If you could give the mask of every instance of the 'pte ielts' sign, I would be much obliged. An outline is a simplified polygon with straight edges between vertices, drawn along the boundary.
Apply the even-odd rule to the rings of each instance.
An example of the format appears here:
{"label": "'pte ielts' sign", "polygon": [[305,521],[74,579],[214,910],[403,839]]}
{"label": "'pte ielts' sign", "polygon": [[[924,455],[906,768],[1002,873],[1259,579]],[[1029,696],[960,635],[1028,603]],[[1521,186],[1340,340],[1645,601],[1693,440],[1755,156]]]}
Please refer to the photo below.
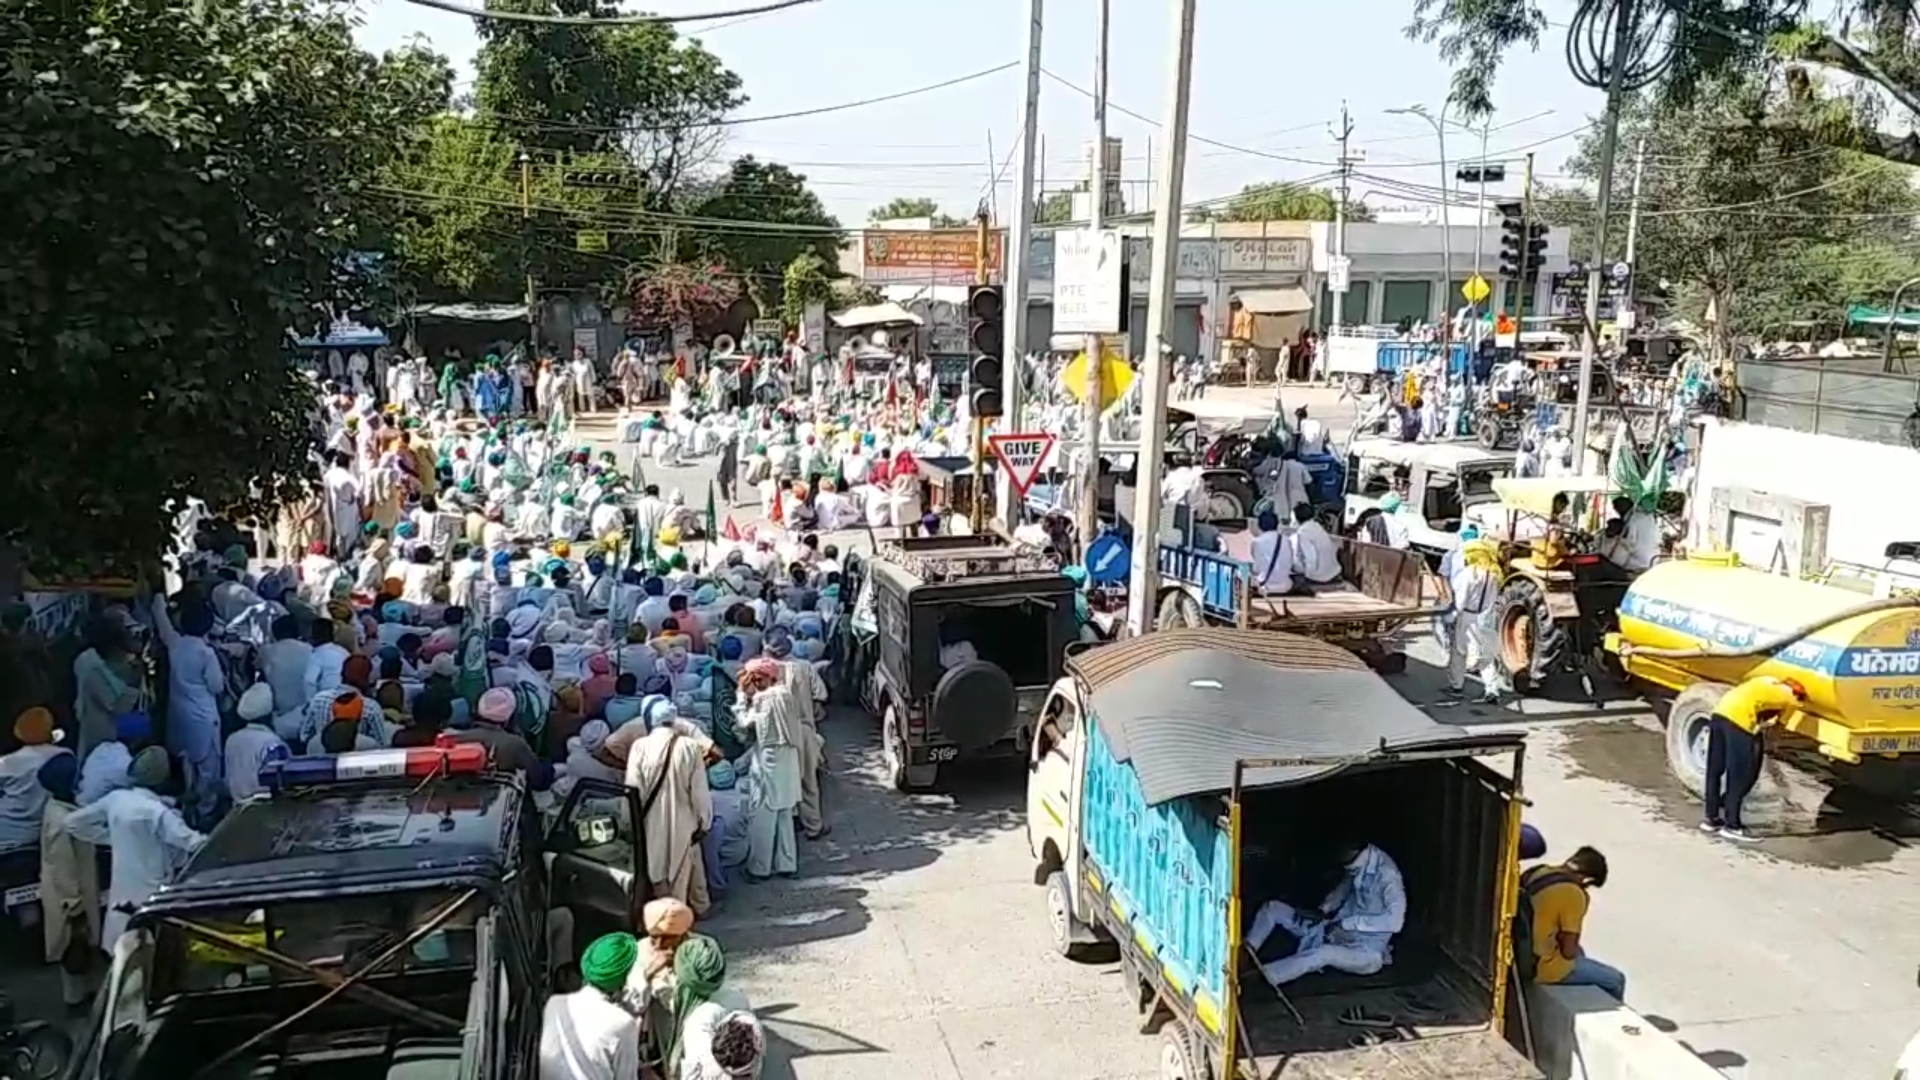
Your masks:
{"label": "'pte ielts' sign", "polygon": [[994,454],[1001,464],[1017,494],[1023,496],[1036,480],[1044,462],[1056,441],[1055,435],[1047,433],[1008,433],[991,435],[988,441]]}

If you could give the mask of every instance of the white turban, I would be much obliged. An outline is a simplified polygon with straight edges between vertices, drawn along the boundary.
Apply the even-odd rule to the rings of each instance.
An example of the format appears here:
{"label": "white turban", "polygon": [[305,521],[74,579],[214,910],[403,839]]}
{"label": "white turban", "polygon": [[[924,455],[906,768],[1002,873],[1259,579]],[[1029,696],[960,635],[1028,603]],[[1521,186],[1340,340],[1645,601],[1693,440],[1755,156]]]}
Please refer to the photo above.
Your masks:
{"label": "white turban", "polygon": [[243,693],[236,706],[237,715],[243,720],[250,722],[270,717],[274,710],[274,700],[271,688],[265,682],[256,682]]}

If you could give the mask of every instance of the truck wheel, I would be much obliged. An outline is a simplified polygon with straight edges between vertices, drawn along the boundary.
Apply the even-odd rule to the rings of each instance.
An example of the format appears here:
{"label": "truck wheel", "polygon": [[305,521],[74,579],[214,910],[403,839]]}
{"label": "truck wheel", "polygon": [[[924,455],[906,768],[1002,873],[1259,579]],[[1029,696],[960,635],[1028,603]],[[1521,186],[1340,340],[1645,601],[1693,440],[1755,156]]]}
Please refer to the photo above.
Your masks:
{"label": "truck wheel", "polygon": [[1499,450],[1502,432],[1498,420],[1490,414],[1482,414],[1474,418],[1474,431],[1477,444],[1487,450]]}
{"label": "truck wheel", "polygon": [[1514,576],[1506,583],[1497,599],[1493,615],[1497,638],[1496,664],[1512,683],[1518,694],[1538,690],[1550,676],[1562,669],[1568,645],[1567,631],[1556,623],[1548,607],[1546,595],[1537,581],[1524,576]]}
{"label": "truck wheel", "polygon": [[1720,697],[1730,688],[1724,684],[1705,682],[1691,685],[1675,698],[1668,711],[1664,737],[1669,771],[1689,793],[1702,798],[1704,791],[1708,730],[1712,713]]}
{"label": "truck wheel", "polygon": [[1203,627],[1207,624],[1197,601],[1183,589],[1176,588],[1167,590],[1160,603],[1155,616],[1155,629],[1161,631]]}
{"label": "truck wheel", "polygon": [[1161,1080],[1211,1080],[1211,1073],[1204,1053],[1189,1033],[1186,1024],[1176,1016],[1163,1025],[1159,1076]]}
{"label": "truck wheel", "polygon": [[933,787],[937,780],[937,765],[910,765],[905,739],[894,704],[890,701],[885,708],[883,719],[883,760],[890,784],[898,791],[905,793],[923,791]]}
{"label": "truck wheel", "polygon": [[1207,521],[1226,521],[1243,520],[1249,516],[1259,499],[1258,493],[1251,485],[1235,476],[1219,476],[1207,481],[1206,493]]}

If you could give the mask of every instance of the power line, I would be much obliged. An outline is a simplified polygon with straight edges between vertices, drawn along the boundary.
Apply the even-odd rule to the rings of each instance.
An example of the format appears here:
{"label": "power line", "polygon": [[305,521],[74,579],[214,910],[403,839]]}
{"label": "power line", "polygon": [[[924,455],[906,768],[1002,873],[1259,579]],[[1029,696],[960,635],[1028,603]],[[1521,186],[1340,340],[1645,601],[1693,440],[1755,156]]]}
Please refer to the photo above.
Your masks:
{"label": "power line", "polygon": [[584,133],[637,134],[734,127],[744,125],[810,117],[876,105],[950,88],[1006,71],[1018,66],[1018,60],[939,82],[893,93],[825,106],[780,113],[662,125],[593,125],[512,116],[495,113],[464,118],[471,122],[501,130],[509,127]]}
{"label": "power line", "polygon": [[406,0],[410,3],[477,19],[565,26],[604,27],[688,23],[759,16],[812,3],[818,0],[779,0],[753,7],[690,15],[584,16],[551,15],[523,12],[499,11],[455,3],[450,0]]}

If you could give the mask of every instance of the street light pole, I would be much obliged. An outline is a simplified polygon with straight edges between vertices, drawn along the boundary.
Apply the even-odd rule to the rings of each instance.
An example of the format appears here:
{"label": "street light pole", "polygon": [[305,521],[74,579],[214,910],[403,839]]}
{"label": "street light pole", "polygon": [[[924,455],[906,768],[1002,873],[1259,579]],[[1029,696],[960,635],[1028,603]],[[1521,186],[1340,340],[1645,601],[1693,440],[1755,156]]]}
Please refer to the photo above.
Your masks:
{"label": "street light pole", "polygon": [[1439,206],[1443,231],[1443,279],[1442,293],[1444,309],[1450,315],[1442,321],[1443,334],[1450,336],[1451,289],[1452,285],[1450,216],[1448,204],[1450,197],[1444,126],[1449,101],[1444,103],[1437,117],[1421,103],[1404,108],[1387,110],[1388,114],[1417,116],[1426,121],[1434,128],[1438,144],[1440,174],[1441,178]]}
{"label": "street light pole", "polygon": [[[1083,412],[1083,471],[1076,523],[1081,560],[1097,535],[1100,467],[1100,426],[1103,414],[1104,348],[1100,334],[1087,334],[1084,345],[1086,359]],[[1106,219],[1105,199],[1108,177],[1106,157],[1110,0],[1100,0],[1093,100],[1095,154],[1090,179],[1089,228],[1097,244]]]}
{"label": "street light pole", "polygon": [[[1022,431],[1025,407],[1027,336],[1031,282],[1031,247],[1036,194],[1036,165],[1042,145],[1038,132],[1042,58],[1043,0],[1029,0],[1023,117],[1010,225],[1003,254],[1005,269],[1002,400],[1004,415],[1010,418],[1006,431]],[[1010,482],[995,484],[995,514],[1010,530],[1018,521],[1019,498]]]}
{"label": "street light pole", "polygon": [[1140,447],[1136,476],[1128,615],[1129,632],[1140,635],[1151,627],[1159,592],[1159,538],[1162,504],[1163,447],[1166,436],[1169,339],[1174,306],[1194,50],[1196,0],[1173,0],[1174,42],[1166,124],[1168,147],[1161,161],[1156,193],[1148,317],[1150,332],[1142,372]]}

